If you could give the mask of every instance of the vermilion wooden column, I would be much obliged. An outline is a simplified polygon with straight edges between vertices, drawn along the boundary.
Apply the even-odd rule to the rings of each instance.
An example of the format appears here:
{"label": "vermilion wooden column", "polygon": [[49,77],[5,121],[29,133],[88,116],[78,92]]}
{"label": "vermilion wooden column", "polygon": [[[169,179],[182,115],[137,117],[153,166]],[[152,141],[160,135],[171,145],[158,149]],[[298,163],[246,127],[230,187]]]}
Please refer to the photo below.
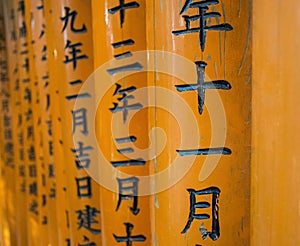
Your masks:
{"label": "vermilion wooden column", "polygon": [[[99,143],[99,151],[105,156],[97,161],[100,168],[101,201],[102,233],[103,245],[117,245],[120,238],[125,237],[136,236],[141,245],[152,245],[149,212],[149,196],[141,195],[141,176],[147,176],[149,172],[148,154],[140,150],[147,149],[149,143],[148,134],[147,106],[140,99],[142,98],[136,96],[139,90],[147,86],[147,73],[135,74],[128,76],[132,71],[139,71],[146,68],[147,64],[141,62],[134,52],[146,50],[146,1],[140,0],[131,2],[131,7],[124,10],[119,8],[122,1],[117,0],[109,1],[92,1],[93,19],[93,30],[95,74],[95,94],[98,99],[96,123],[96,132]],[[108,184],[101,182],[105,179],[108,180]],[[129,105],[136,105],[132,107],[125,108]],[[147,57],[145,52],[143,61]],[[125,96],[124,101],[119,99]],[[138,244],[134,240],[132,244]],[[124,66],[125,70],[119,68]]]}
{"label": "vermilion wooden column", "polygon": [[[32,1],[30,12],[32,13],[32,19],[31,23],[33,46],[34,60],[34,64],[36,72],[36,81],[35,85],[37,93],[36,111],[40,113],[40,118],[38,126],[42,129],[40,134],[42,141],[43,162],[42,163],[43,178],[42,187],[43,191],[42,198],[43,202],[42,209],[47,213],[40,215],[40,224],[46,228],[45,235],[43,240],[48,240],[46,244],[56,245],[63,244],[68,237],[65,232],[65,225],[57,222],[65,219],[64,202],[65,198],[57,195],[61,193],[64,187],[59,177],[64,169],[64,165],[59,165],[60,161],[55,161],[54,155],[57,154],[54,150],[53,115],[53,108],[55,105],[54,99],[56,93],[51,94],[50,88],[53,81],[50,81],[49,76],[48,56],[47,51],[48,48],[47,43],[46,24],[43,1],[38,0],[36,1]],[[57,211],[63,211],[60,213]]]}
{"label": "vermilion wooden column", "polygon": [[12,131],[12,101],[10,95],[9,71],[7,39],[8,39],[5,24],[8,18],[4,10],[3,1],[0,5],[0,56],[0,116],[1,120],[0,125],[1,130],[0,134],[1,156],[0,154],[1,164],[0,170],[1,172],[1,205],[1,237],[4,244],[16,244],[16,212],[14,202],[16,198],[15,194],[15,181],[14,179],[16,171],[14,163],[14,159]]}
{"label": "vermilion wooden column", "polygon": [[34,87],[35,79],[35,73],[32,36],[32,30],[30,25],[31,21],[31,13],[30,11],[31,1],[17,1],[18,8],[16,14],[17,26],[19,33],[19,39],[17,52],[18,56],[18,76],[20,87],[20,99],[22,106],[22,116],[19,122],[23,129],[23,133],[19,140],[24,143],[24,150],[25,174],[28,182],[25,188],[26,189],[27,199],[28,234],[28,245],[39,245],[40,241],[39,234],[46,235],[45,230],[41,225],[40,214],[46,213],[45,209],[42,206],[42,198],[41,194],[43,193],[42,181],[41,158],[43,156],[40,141],[41,141],[40,132],[38,125],[38,120],[39,114],[37,109],[36,111],[36,102],[32,101],[37,99],[36,95],[36,91]]}
{"label": "vermilion wooden column", "polygon": [[64,161],[59,165],[65,165],[66,175],[66,189],[69,210],[65,212],[66,221],[70,231],[70,238],[66,239],[66,244],[75,245],[90,243],[101,245],[101,229],[99,193],[99,188],[96,182],[86,173],[85,168],[88,168],[90,164],[89,160],[90,148],[84,141],[75,141],[72,136],[76,133],[80,133],[82,137],[87,137],[90,131],[89,124],[86,120],[89,108],[74,109],[75,100],[86,100],[90,95],[82,95],[78,92],[87,78],[93,71],[93,53],[91,19],[91,10],[90,1],[60,1],[58,5],[56,1],[45,1],[46,27],[48,44],[49,66],[49,77],[53,84],[58,101],[53,103],[60,108],[60,113],[61,117],[52,121],[60,120],[62,132],[60,142],[64,156]]}
{"label": "vermilion wooden column", "polygon": [[[39,46],[39,41],[37,37],[37,32],[39,32],[39,21],[36,17],[37,6],[40,6],[40,1],[24,1],[25,8],[25,14],[27,22],[26,24],[27,30],[28,50],[30,70],[30,78],[29,87],[31,99],[30,104],[32,112],[32,128],[28,128],[25,135],[28,140],[31,134],[34,140],[35,170],[32,170],[32,165],[29,169],[29,177],[36,175],[37,197],[39,203],[38,212],[38,227],[39,229],[37,237],[38,243],[41,245],[45,245],[53,243],[57,244],[56,238],[57,234],[56,232],[52,238],[50,233],[51,225],[49,222],[49,218],[56,218],[56,215],[52,215],[48,212],[50,205],[49,201],[51,197],[47,193],[47,188],[46,184],[48,175],[48,171],[47,156],[44,150],[48,143],[43,137],[45,130],[43,126],[44,115],[44,111],[41,106],[45,97],[42,95],[39,84],[41,83],[40,72],[43,72],[40,57],[43,57],[43,51]],[[33,192],[35,183],[29,185],[29,194]],[[31,129],[35,131],[32,133],[28,132]],[[57,228],[56,224],[53,228]]]}
{"label": "vermilion wooden column", "polygon": [[[50,160],[54,163],[55,179],[47,183],[48,194],[54,191],[56,192],[56,196],[51,203],[56,200],[55,207],[51,208],[50,213],[57,211],[57,227],[59,245],[69,244],[71,239],[69,199],[67,185],[67,172],[66,157],[64,152],[62,130],[63,132],[62,116],[61,112],[63,109],[60,105],[60,94],[62,93],[62,89],[59,83],[57,83],[61,78],[61,73],[57,71],[56,67],[57,61],[57,52],[56,52],[57,43],[53,41],[59,33],[55,31],[55,25],[52,25],[53,18],[52,17],[52,10],[50,9],[50,2],[44,3],[43,8],[43,12],[45,20],[45,26],[40,26],[44,32],[41,42],[45,41],[47,46],[46,51],[48,77],[44,78],[45,82],[49,87],[40,89],[43,91],[45,107],[50,107],[45,113],[49,121],[43,123],[47,123],[47,132],[45,137],[51,141],[51,136],[53,141],[53,157],[49,156]],[[50,98],[50,104],[47,106],[47,98],[49,92]]]}
{"label": "vermilion wooden column", "polygon": [[26,213],[25,222],[27,225],[27,241],[21,241],[20,243],[26,243],[34,246],[39,244],[39,215],[40,201],[38,195],[38,168],[36,160],[36,153],[34,137],[33,113],[30,86],[32,82],[32,75],[34,72],[30,55],[31,44],[30,35],[30,16],[26,10],[28,7],[29,2],[24,1],[20,2],[15,0],[15,6],[14,19],[16,24],[17,40],[17,45],[16,49],[17,55],[17,67],[15,71],[17,75],[15,83],[16,88],[15,89],[19,97],[17,103],[21,105],[21,109],[18,113],[18,124],[17,128],[20,129],[17,140],[22,147],[19,151],[20,158],[24,164],[19,170],[23,180],[25,177],[25,182],[21,183],[21,191],[26,194],[26,203],[23,203]]}
{"label": "vermilion wooden column", "polygon": [[252,185],[251,198],[252,204],[251,216],[252,220],[251,245],[255,246],[270,245],[300,245],[300,239],[299,232],[300,228],[299,203],[299,187],[300,181],[299,176],[300,168],[299,163],[300,157],[298,148],[300,144],[299,107],[300,72],[299,67],[299,50],[300,36],[298,31],[300,27],[299,14],[300,2],[295,0],[280,2],[259,1],[255,0],[253,4],[253,87],[252,110],[253,114],[252,123]]}
{"label": "vermilion wooden column", "polygon": [[[200,3],[196,1],[147,1],[147,49],[160,51],[147,63],[156,69],[154,74],[149,73],[148,84],[156,87],[154,95],[156,106],[150,117],[149,121],[152,127],[159,127],[165,131],[166,144],[163,148],[158,146],[164,141],[157,130],[156,137],[156,157],[149,166],[157,176],[154,181],[158,190],[164,186],[164,191],[155,194],[152,204],[152,235],[155,245],[248,245],[250,224],[250,189],[251,85],[251,6],[249,1],[213,1]],[[214,80],[216,87],[205,87]],[[158,174],[165,172],[164,178],[160,178]],[[201,12],[203,22],[201,27],[200,22]],[[208,153],[207,148],[211,148],[212,153]]]}
{"label": "vermilion wooden column", "polygon": [[6,29],[8,60],[7,58],[9,69],[9,89],[12,111],[12,120],[11,122],[13,131],[12,133],[13,143],[14,162],[16,170],[14,179],[15,185],[15,196],[16,196],[14,204],[16,208],[16,225],[15,229],[17,245],[21,245],[27,242],[28,238],[27,213],[27,209],[26,202],[27,204],[26,188],[27,182],[26,178],[25,163],[22,154],[24,151],[24,143],[20,141],[20,137],[23,133],[23,129],[20,124],[20,119],[22,116],[22,109],[20,93],[20,87],[18,69],[18,51],[19,33],[19,29],[16,21],[17,17],[17,1],[4,1],[5,16],[6,22]]}

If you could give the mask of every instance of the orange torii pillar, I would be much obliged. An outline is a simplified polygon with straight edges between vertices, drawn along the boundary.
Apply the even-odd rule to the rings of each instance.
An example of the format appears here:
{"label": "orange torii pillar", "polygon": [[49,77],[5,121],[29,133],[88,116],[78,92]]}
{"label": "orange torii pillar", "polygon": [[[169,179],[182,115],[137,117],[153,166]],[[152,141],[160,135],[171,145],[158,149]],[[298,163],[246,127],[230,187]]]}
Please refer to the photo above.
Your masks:
{"label": "orange torii pillar", "polygon": [[16,22],[18,5],[17,6],[17,1],[4,1],[6,31],[7,43],[9,79],[9,89],[12,111],[12,120],[11,124],[12,126],[13,150],[14,156],[13,160],[15,165],[16,170],[14,179],[15,185],[15,196],[16,196],[14,204],[16,208],[16,225],[15,230],[17,245],[23,245],[27,243],[28,238],[27,211],[27,207],[26,205],[27,201],[26,188],[27,182],[25,174],[25,163],[23,158],[24,148],[24,143],[20,141],[23,134],[23,128],[20,121],[22,117],[22,106],[20,92],[20,88],[18,68],[19,61],[18,56],[18,47],[20,30]]}
{"label": "orange torii pillar", "polygon": [[298,31],[300,27],[299,15],[300,2],[296,0],[290,0],[273,2],[253,0],[253,63],[252,132],[252,164],[251,217],[252,221],[251,240],[251,246],[279,245],[300,245],[300,232],[299,193],[300,181],[299,177],[300,169],[300,156],[299,152],[300,140],[300,129],[299,120],[300,110],[299,106],[300,102],[299,92],[300,86],[300,71],[299,67],[300,59],[299,53],[300,35]]}
{"label": "orange torii pillar", "polygon": [[0,2],[0,75],[0,146],[1,144],[0,151],[1,165],[0,169],[1,175],[1,210],[2,238],[3,239],[2,244],[9,245],[9,244],[16,245],[16,208],[15,204],[16,196],[15,188],[16,188],[15,182],[16,166],[14,163],[14,153],[12,131],[12,108],[13,110],[12,101],[10,95],[10,83],[9,76],[10,69],[8,61],[8,41],[10,37],[7,34],[5,24],[7,20],[7,16],[4,9],[3,2]]}
{"label": "orange torii pillar", "polygon": [[[87,101],[90,97],[89,93],[83,94],[79,92],[81,87],[90,74],[93,72],[93,50],[91,16],[91,8],[90,1],[83,2],[79,0],[73,1],[54,1],[44,1],[46,20],[47,47],[49,70],[50,87],[56,88],[58,102],[54,102],[56,107],[60,107],[60,118],[52,121],[61,120],[62,138],[60,141],[64,156],[64,161],[59,165],[65,165],[66,189],[68,211],[66,211],[67,221],[70,231],[70,238],[67,239],[67,245],[94,244],[101,245],[101,216],[99,194],[100,189],[98,185],[86,171],[92,164],[90,157],[90,152],[92,152],[92,147],[86,144],[86,139],[91,131],[90,124],[86,119],[90,109],[86,108],[74,109],[74,104],[78,101]],[[84,140],[75,140],[74,135],[78,133]]]}
{"label": "orange torii pillar", "polygon": [[250,148],[251,138],[250,129],[251,77],[251,7],[247,1],[209,1],[205,2],[189,1],[154,1],[147,1],[147,50],[158,50],[151,61],[149,58],[149,68],[153,67],[154,73],[149,75],[148,84],[156,87],[154,94],[156,109],[149,120],[152,126],[164,129],[166,137],[166,145],[164,149],[159,146],[163,139],[157,132],[157,154],[151,166],[156,176],[155,182],[157,189],[152,205],[152,235],[157,245],[249,245],[250,215]]}

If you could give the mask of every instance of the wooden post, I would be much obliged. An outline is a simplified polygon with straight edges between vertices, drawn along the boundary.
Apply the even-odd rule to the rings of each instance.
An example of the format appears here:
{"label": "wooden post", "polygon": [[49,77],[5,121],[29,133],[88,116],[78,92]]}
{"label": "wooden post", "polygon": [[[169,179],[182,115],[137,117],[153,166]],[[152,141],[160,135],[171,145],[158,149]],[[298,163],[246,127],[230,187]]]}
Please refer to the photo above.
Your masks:
{"label": "wooden post", "polygon": [[[66,215],[65,211],[66,207],[66,203],[64,195],[57,195],[64,192],[65,185],[60,177],[63,173],[65,166],[59,164],[61,161],[59,153],[55,151],[54,144],[53,114],[55,114],[53,107],[55,107],[55,90],[51,95],[51,85],[53,81],[50,81],[49,76],[47,44],[46,24],[43,1],[33,1],[31,5],[32,20],[31,24],[32,32],[34,58],[34,63],[36,70],[36,86],[38,90],[38,104],[39,108],[37,109],[41,114],[40,127],[42,128],[41,135],[43,142],[43,159],[44,179],[45,193],[43,197],[44,206],[47,210],[46,216],[42,216],[41,219],[48,229],[47,234],[49,239],[47,244],[56,245],[63,245],[69,236],[67,225],[65,222],[59,223],[61,221],[65,221]],[[55,154],[58,156],[57,161],[55,161]],[[61,129],[58,129],[57,136],[61,130]]]}
{"label": "wooden post", "polygon": [[[33,109],[32,94],[32,84],[34,84],[35,71],[33,63],[32,48],[32,39],[30,24],[31,20],[30,9],[30,1],[17,1],[17,9],[16,14],[17,28],[19,32],[17,50],[18,68],[17,72],[18,74],[19,84],[20,102],[22,106],[21,115],[18,122],[23,130],[22,134],[19,135],[19,141],[24,143],[24,149],[22,154],[24,159],[25,169],[25,173],[27,181],[26,187],[27,203],[27,208],[28,239],[27,243],[34,246],[39,244],[39,234],[43,232],[40,228],[39,219],[39,212],[41,208],[41,202],[39,198],[39,186],[41,189],[41,173],[38,159],[39,157],[39,147],[37,150],[37,144],[35,140],[39,141],[38,130],[34,128],[35,124],[35,110]],[[36,134],[37,139],[35,137]]]}
{"label": "wooden post", "polygon": [[84,100],[90,96],[86,95],[79,95],[80,88],[87,78],[93,72],[93,53],[92,44],[91,13],[91,7],[89,2],[75,1],[70,2],[68,1],[45,1],[46,27],[48,44],[49,66],[49,77],[57,91],[59,100],[58,102],[60,107],[62,136],[61,143],[64,156],[64,164],[66,168],[66,186],[69,211],[67,211],[68,224],[70,227],[71,237],[66,241],[71,245],[77,245],[87,243],[94,243],[101,244],[101,234],[99,188],[96,182],[86,173],[85,169],[90,165],[89,158],[89,146],[85,146],[83,142],[74,142],[73,138],[73,134],[78,132],[87,137],[88,133],[91,130],[86,119],[87,109],[74,110],[74,103],[78,100]]}
{"label": "wooden post", "polygon": [[[51,203],[56,201],[55,207],[51,208],[53,209],[50,213],[55,212],[56,208],[57,216],[57,226],[59,245],[71,244],[70,211],[70,207],[71,203],[69,203],[67,178],[68,170],[67,160],[64,152],[62,132],[64,128],[62,124],[62,115],[61,111],[64,109],[60,106],[60,96],[62,92],[61,83],[60,85],[61,73],[56,71],[57,67],[57,62],[56,51],[57,43],[52,41],[57,39],[58,32],[55,32],[55,25],[52,24],[52,12],[50,3],[45,3],[43,6],[43,16],[45,20],[45,26],[42,25],[44,33],[41,39],[41,43],[46,42],[47,48],[46,47],[47,65],[47,77],[42,77],[43,81],[46,79],[45,83],[49,82],[49,87],[41,89],[46,100],[50,94],[50,105],[47,106],[47,100],[43,101],[49,109],[45,111],[45,117],[47,127],[45,136],[44,137],[53,143],[53,157],[50,153],[50,144],[46,151],[49,156],[49,164],[54,162],[54,169],[55,179],[52,178],[48,179],[47,186],[49,196],[54,190],[56,193],[56,198],[50,200]],[[54,219],[49,218],[51,223],[55,223]]]}
{"label": "wooden post", "polygon": [[[218,4],[212,2],[205,6],[191,6],[191,1],[155,1],[147,1],[147,50],[158,50],[154,58],[149,63],[149,67],[154,67],[154,73],[149,73],[148,84],[156,87],[154,95],[156,105],[155,109],[150,115],[149,121],[153,127],[159,127],[165,131],[166,144],[164,148],[158,147],[163,139],[156,132],[156,157],[150,165],[156,176],[155,183],[158,191],[165,188],[154,196],[152,204],[152,234],[154,245],[249,245],[250,211],[249,203],[250,195],[250,135],[251,71],[251,7],[248,1],[222,1]],[[199,26],[199,15],[206,20]],[[215,87],[208,86],[213,80]],[[164,179],[160,176],[165,171]]]}
{"label": "wooden post", "polygon": [[[149,175],[148,153],[143,150],[148,148],[148,123],[146,98],[141,99],[138,95],[139,91],[147,87],[147,73],[129,74],[133,71],[146,69],[147,64],[141,62],[134,52],[146,50],[146,0],[132,1],[132,9],[117,11],[121,1],[92,1],[93,19],[93,33],[95,68],[94,79],[96,91],[95,95],[99,101],[96,122],[96,131],[99,144],[99,150],[103,157],[99,159],[100,170],[101,196],[101,212],[103,228],[102,233],[102,238],[104,245],[116,245],[123,236],[127,240],[131,240],[129,234],[136,237],[133,243],[137,240],[143,245],[152,245],[150,227],[149,196],[141,193],[142,188],[141,177]],[[142,61],[146,58],[145,52]],[[105,178],[108,182],[102,182]],[[126,76],[120,79],[122,75]],[[124,101],[119,99],[123,97]]]}
{"label": "wooden post", "polygon": [[251,216],[252,220],[251,245],[255,246],[268,245],[300,245],[300,239],[299,232],[300,228],[299,215],[299,186],[300,182],[299,175],[300,168],[299,164],[300,158],[298,148],[300,140],[299,116],[300,112],[299,105],[300,72],[299,67],[299,48],[300,36],[298,31],[300,26],[299,17],[300,2],[295,0],[281,2],[255,1],[253,3],[253,90],[252,107],[253,115],[252,120],[253,124],[252,137],[252,165]]}
{"label": "wooden post", "polygon": [[14,158],[12,132],[12,101],[10,97],[9,71],[7,42],[6,41],[8,37],[5,24],[7,20],[6,16],[4,14],[4,10],[3,2],[0,3],[0,54],[0,105],[0,115],[1,123],[0,121],[1,157],[1,197],[2,205],[1,203],[2,237],[6,245],[16,245],[16,210],[14,205],[16,197],[15,194],[15,180],[14,180],[16,169],[14,163]]}
{"label": "wooden post", "polygon": [[16,171],[14,180],[15,182],[15,194],[16,198],[14,203],[16,207],[16,225],[15,229],[17,245],[22,245],[27,242],[28,238],[27,211],[27,205],[26,185],[27,187],[26,171],[24,159],[24,143],[20,141],[24,130],[20,123],[22,116],[22,109],[20,93],[20,86],[18,70],[18,55],[19,31],[17,23],[17,1],[4,1],[5,16],[6,22],[6,37],[8,58],[9,80],[9,89],[12,111],[12,133],[14,158],[13,159]]}

